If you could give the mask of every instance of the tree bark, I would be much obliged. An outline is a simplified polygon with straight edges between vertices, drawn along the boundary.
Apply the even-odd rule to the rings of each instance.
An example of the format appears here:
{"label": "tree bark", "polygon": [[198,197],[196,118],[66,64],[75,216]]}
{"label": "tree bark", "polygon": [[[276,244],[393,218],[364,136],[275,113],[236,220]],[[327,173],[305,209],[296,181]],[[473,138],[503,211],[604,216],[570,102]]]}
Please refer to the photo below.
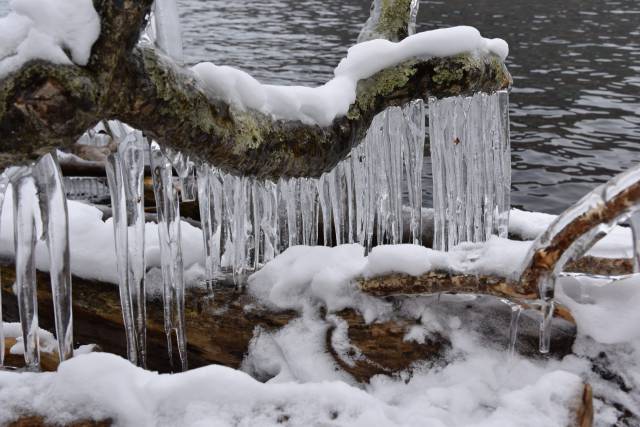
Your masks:
{"label": "tree bark", "polygon": [[[478,57],[468,54],[445,58],[413,59],[381,71],[358,83],[356,100],[345,117],[336,118],[329,126],[308,125],[299,121],[277,120],[256,111],[240,111],[204,92],[193,72],[176,64],[158,51],[137,45],[152,1],[126,0],[121,1],[95,0],[94,4],[101,19],[101,35],[93,47],[90,61],[86,67],[57,65],[34,60],[0,81],[0,168],[31,161],[55,148],[71,146],[84,131],[103,119],[118,119],[139,129],[163,145],[175,148],[191,156],[208,162],[228,172],[267,178],[286,176],[318,176],[338,163],[361,140],[374,116],[389,106],[401,105],[413,99],[468,94],[480,91],[491,92],[510,86],[511,78],[504,64],[498,57],[488,54]],[[405,0],[383,1],[393,13],[381,14],[384,35],[396,32],[399,38],[406,36],[406,25],[409,2]],[[399,3],[398,9],[388,4]]]}
{"label": "tree bark", "polygon": [[[188,290],[186,300],[186,327],[188,339],[189,368],[217,363],[234,368],[239,368],[257,331],[268,332],[277,331],[299,316],[297,312],[275,310],[266,306],[245,291],[237,291],[231,286],[220,285],[213,296],[202,288]],[[437,333],[423,343],[404,340],[408,330],[419,323],[419,319],[397,311],[391,319],[367,324],[362,315],[351,308],[335,313],[321,313],[329,327],[327,333],[327,350],[332,354],[337,365],[359,381],[366,382],[371,376],[379,374],[395,374],[410,369],[413,364],[426,361],[434,362],[442,359],[444,350],[449,347],[448,337]],[[100,349],[126,357],[126,344],[118,291],[116,285],[73,277],[74,345],[92,343],[98,345]],[[454,313],[463,319],[467,325],[482,325],[481,333],[489,336],[491,341],[507,345],[510,309],[496,299],[486,298],[473,302],[442,301],[434,307],[445,315]],[[147,301],[148,368],[168,373],[171,369],[164,330],[162,303],[159,296]],[[38,310],[41,327],[53,331],[53,308],[48,273],[38,272]],[[3,278],[2,291],[3,315],[6,321],[18,321],[17,300],[11,288],[15,278],[14,265],[4,264],[0,269]],[[555,327],[553,350],[558,357],[570,353],[576,331],[573,322],[558,318]],[[532,317],[521,322],[517,348],[521,353],[537,357],[537,319]],[[348,355],[340,354],[331,344],[336,322],[347,323],[349,343],[362,354],[362,358],[350,360]],[[394,295],[394,291],[373,293],[363,285],[363,290],[395,304],[401,304],[419,296]],[[434,304],[424,299],[419,304]],[[441,280],[455,282],[455,277]]]}

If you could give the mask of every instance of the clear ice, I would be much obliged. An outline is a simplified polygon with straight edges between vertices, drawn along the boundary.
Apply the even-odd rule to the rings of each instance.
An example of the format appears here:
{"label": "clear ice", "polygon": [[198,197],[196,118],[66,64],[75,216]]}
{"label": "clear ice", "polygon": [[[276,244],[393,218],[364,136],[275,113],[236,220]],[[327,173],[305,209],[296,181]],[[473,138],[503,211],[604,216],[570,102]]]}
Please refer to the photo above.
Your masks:
{"label": "clear ice", "polygon": [[171,366],[173,367],[173,338],[171,334],[175,335],[182,371],[187,369],[186,337],[185,314],[184,309],[185,287],[183,273],[183,264],[180,222],[180,202],[174,185],[172,173],[173,171],[172,164],[162,151],[157,143],[153,142],[150,149],[150,163],[158,220],[158,233],[160,245],[161,266],[163,281],[163,300],[165,332],[167,336],[168,352]]}
{"label": "clear ice", "polygon": [[144,155],[146,147],[146,140],[138,130],[127,134],[119,143],[118,152],[109,156],[106,167],[112,203],[114,230],[118,268],[120,292],[124,323],[127,336],[128,356],[131,362],[144,367],[146,363],[146,303],[145,280],[144,235],[145,224],[143,187]]}
{"label": "clear ice", "polygon": [[[624,199],[625,209],[621,211],[617,217],[609,218],[607,222],[599,223],[576,239],[562,254],[551,272],[542,276],[538,285],[540,309],[542,315],[539,343],[541,353],[549,353],[551,334],[551,324],[555,306],[554,296],[556,279],[563,273],[564,266],[569,262],[585,255],[593,245],[605,236],[619,223],[629,220],[631,226],[634,243],[634,270],[637,264],[638,234],[638,214],[640,210],[640,205],[635,205]],[[636,167],[620,174],[586,194],[583,198],[556,218],[550,226],[533,243],[522,265],[520,276],[532,263],[537,251],[548,246],[570,224],[584,215],[590,215],[591,211],[600,212],[604,209],[604,205],[623,193],[632,186],[640,183],[640,167]]]}
{"label": "clear ice", "polygon": [[19,309],[19,314],[23,335],[25,365],[27,369],[38,370],[40,366],[39,341],[38,332],[37,290],[36,277],[35,248],[38,237],[36,222],[38,215],[38,203],[36,185],[29,166],[15,168],[11,172],[11,183],[13,191],[14,244],[15,248],[16,290]]}
{"label": "clear ice", "polygon": [[67,202],[62,175],[55,152],[43,156],[32,169],[40,202],[40,208],[43,232],[43,236],[46,240],[49,256],[49,270],[52,292],[55,328],[60,362],[69,359],[73,354],[72,292],[69,240],[69,228]]}
{"label": "clear ice", "polygon": [[441,99],[429,98],[429,128],[433,174],[434,222],[434,249],[448,250],[463,242],[484,242],[492,235],[507,237],[510,200],[511,166],[507,91],[500,91],[493,94],[478,93],[469,97],[456,97]]}
{"label": "clear ice", "polygon": [[180,22],[177,0],[155,0],[154,6],[155,32],[155,41],[159,48],[163,51],[179,64],[183,63],[183,47]]}
{"label": "clear ice", "polygon": [[198,189],[207,279],[214,280],[222,273],[232,273],[238,284],[246,272],[254,270],[288,247],[298,245],[360,243],[370,249],[374,243],[401,243],[403,239],[403,193],[407,192],[410,215],[409,241],[420,243],[421,229],[422,185],[421,178],[425,137],[425,109],[422,101],[413,101],[403,108],[393,107],[378,115],[361,144],[353,149],[349,156],[318,178],[282,178],[275,182],[231,175],[205,164],[197,166]]}
{"label": "clear ice", "polygon": [[[0,221],[1,223],[2,214],[6,192],[7,188],[9,184],[9,177],[5,171],[0,176]],[[4,367],[4,357],[5,347],[4,338],[2,308],[2,294],[0,291],[0,368]],[[0,285],[1,283],[1,276],[0,278]]]}

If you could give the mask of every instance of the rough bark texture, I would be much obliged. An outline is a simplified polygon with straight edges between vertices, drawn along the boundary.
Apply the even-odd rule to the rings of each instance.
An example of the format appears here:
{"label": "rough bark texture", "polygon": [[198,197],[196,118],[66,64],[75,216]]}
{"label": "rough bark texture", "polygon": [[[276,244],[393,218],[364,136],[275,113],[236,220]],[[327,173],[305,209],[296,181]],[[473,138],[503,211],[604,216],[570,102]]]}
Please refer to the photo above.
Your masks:
{"label": "rough bark texture", "polygon": [[[360,141],[374,116],[388,106],[399,105],[416,98],[439,97],[484,91],[489,92],[510,86],[511,78],[502,61],[492,55],[423,59],[417,58],[384,70],[358,83],[356,100],[346,117],[337,118],[331,125],[324,127],[307,125],[297,121],[277,120],[255,111],[239,111],[227,104],[204,94],[193,72],[177,65],[154,49],[137,46],[137,42],[152,2],[128,0],[119,1],[95,0],[94,5],[101,18],[101,35],[93,47],[90,62],[86,67],[55,65],[35,60],[0,81],[0,169],[13,164],[31,161],[56,147],[70,147],[87,128],[104,119],[118,119],[140,129],[163,145],[171,146],[230,172],[265,177],[294,176],[317,176],[334,166]],[[388,34],[394,31],[402,38],[406,35],[405,21],[387,14],[382,15]],[[408,11],[406,5],[398,9],[386,7],[392,11]]]}
{"label": "rough bark texture", "polygon": [[[298,317],[298,313],[291,311],[279,311],[268,308],[246,293],[236,291],[231,287],[222,286],[216,290],[214,299],[202,289],[188,291],[186,302],[186,317],[190,368],[216,363],[236,368],[240,367],[252,339],[258,331],[265,332],[276,331]],[[419,362],[436,362],[442,360],[442,351],[449,346],[447,337],[436,337],[422,344],[403,339],[410,327],[420,320],[398,311],[393,318],[370,324],[366,323],[361,314],[350,309],[336,313],[322,314],[330,326],[346,321],[350,343],[364,356],[351,363],[348,356],[336,353],[330,344],[334,329],[330,327],[327,333],[327,350],[334,353],[336,364],[359,381],[366,381],[375,374],[396,374]],[[74,278],[73,284],[74,320],[74,345],[96,343],[101,350],[125,356],[126,346],[118,292],[116,285]],[[482,325],[482,332],[491,337],[491,341],[506,345],[509,317],[509,309],[493,298],[476,302],[458,304],[454,302],[441,301],[436,308],[444,314],[455,313],[470,325]],[[148,301],[148,364],[150,369],[168,372],[170,368],[163,325],[162,303],[158,297]],[[53,309],[48,274],[38,272],[38,308],[41,327],[53,331]],[[13,264],[0,267],[3,280],[2,291],[3,315],[6,321],[18,321],[17,300],[11,289],[15,276]],[[569,354],[575,335],[575,325],[560,318],[555,327],[553,350],[557,356]],[[533,356],[537,355],[537,320],[533,317],[521,323],[518,351]],[[376,295],[395,304],[401,304],[414,299],[406,296],[394,296],[390,290],[386,295],[380,291]],[[431,304],[428,299],[416,300],[420,304]],[[481,322],[488,312],[491,318]],[[56,366],[45,365],[50,369]]]}

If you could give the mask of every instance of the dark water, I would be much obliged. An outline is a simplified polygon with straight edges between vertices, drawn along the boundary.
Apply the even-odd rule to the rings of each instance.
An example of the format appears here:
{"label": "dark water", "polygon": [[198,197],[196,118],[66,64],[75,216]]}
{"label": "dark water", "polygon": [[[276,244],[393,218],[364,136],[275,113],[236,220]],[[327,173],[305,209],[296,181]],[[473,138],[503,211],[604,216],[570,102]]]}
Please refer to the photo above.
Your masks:
{"label": "dark water", "polygon": [[[461,24],[475,26],[487,37],[501,37],[509,42],[510,52],[507,64],[515,80],[511,98],[513,180],[512,204],[531,210],[560,212],[597,184],[640,161],[640,0],[492,0],[447,0],[443,1],[422,1],[418,18],[418,31]],[[240,67],[262,81],[272,83],[318,85],[331,78],[333,69],[356,38],[362,24],[368,16],[369,1],[363,0],[179,0],[187,60],[193,63],[204,60]],[[424,179],[426,204],[430,204],[430,178],[426,172]],[[0,14],[7,1],[0,0]]]}

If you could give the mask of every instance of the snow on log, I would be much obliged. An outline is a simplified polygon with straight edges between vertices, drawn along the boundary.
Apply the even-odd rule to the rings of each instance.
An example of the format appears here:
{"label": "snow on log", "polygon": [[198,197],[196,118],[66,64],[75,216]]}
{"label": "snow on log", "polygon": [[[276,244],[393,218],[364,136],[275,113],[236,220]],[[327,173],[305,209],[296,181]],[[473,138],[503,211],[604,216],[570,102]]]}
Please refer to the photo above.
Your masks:
{"label": "snow on log", "polygon": [[[348,308],[333,312],[325,311],[322,315],[328,326],[326,334],[326,350],[333,355],[336,365],[357,380],[365,382],[375,374],[394,374],[408,370],[417,362],[440,360],[449,344],[446,334],[437,333],[424,340],[407,340],[406,336],[417,323],[420,316],[409,310],[399,310],[387,319],[370,322],[357,309]],[[214,297],[202,288],[191,289],[186,296],[186,314],[189,366],[193,368],[214,363],[236,368],[240,367],[253,339],[260,334],[278,331],[301,316],[296,311],[279,309],[263,303],[248,292],[237,292],[230,286],[216,289]],[[126,343],[117,287],[112,284],[73,277],[74,336],[78,343],[93,343],[104,351],[126,356]],[[442,313],[459,315],[465,325],[482,325],[480,332],[487,335],[493,341],[508,345],[510,309],[498,300],[491,298],[460,302],[443,297],[437,306]],[[164,331],[162,305],[160,299],[151,299],[147,305],[148,369],[166,372],[171,369],[166,348],[166,336]],[[38,272],[38,308],[41,327],[48,329],[53,327],[52,299],[48,273]],[[6,321],[18,321],[16,298],[11,288],[15,274],[12,264],[0,266],[0,273],[3,278],[2,293],[3,315]],[[559,318],[555,320],[553,350],[555,355],[560,356],[570,353],[576,332],[574,323]],[[523,315],[516,350],[524,354],[535,356],[537,351],[537,321],[534,314],[531,318]],[[377,292],[380,303],[407,304],[432,304],[433,300],[390,295],[394,292]],[[361,357],[353,358],[345,348],[344,339],[337,339],[337,333],[345,334],[351,350],[359,353]],[[455,277],[446,280],[456,281]]]}

